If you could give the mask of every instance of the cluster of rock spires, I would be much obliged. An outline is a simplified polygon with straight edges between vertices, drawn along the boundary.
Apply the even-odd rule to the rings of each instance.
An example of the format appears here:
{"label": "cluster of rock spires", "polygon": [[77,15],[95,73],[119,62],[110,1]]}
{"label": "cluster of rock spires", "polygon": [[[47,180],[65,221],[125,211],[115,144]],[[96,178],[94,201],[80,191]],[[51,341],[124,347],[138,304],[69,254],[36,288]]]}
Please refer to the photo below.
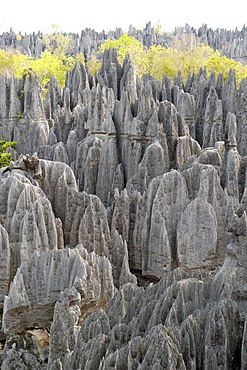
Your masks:
{"label": "cluster of rock spires", "polygon": [[[144,29],[140,30],[130,25],[127,33],[142,42],[144,46],[149,47],[155,44],[167,47],[171,46],[174,38],[186,34],[192,38],[196,37],[198,41],[204,44],[220,51],[222,56],[223,55],[247,65],[247,26],[244,24],[241,30],[236,29],[234,30],[219,29],[213,30],[204,24],[198,29],[191,27],[187,24],[183,27],[177,27],[173,32],[167,33],[159,30],[148,21]],[[68,53],[72,56],[82,52],[85,56],[97,53],[98,47],[108,39],[118,39],[125,32],[120,28],[116,28],[116,30],[96,32],[95,30],[86,28],[80,34],[72,33],[69,34],[73,41],[70,49]],[[15,33],[12,28],[9,32],[5,32],[0,35],[0,48],[6,50],[13,50],[18,49],[23,53],[38,58],[44,49],[42,32],[27,34]]]}
{"label": "cluster of rock spires", "polygon": [[247,148],[247,78],[237,88],[233,69],[224,83],[222,75],[208,77],[203,69],[196,75],[190,75],[185,85],[179,75],[172,81],[165,75],[162,83],[147,74],[138,80],[129,58],[120,66],[114,49],[104,51],[102,69],[94,77],[80,62],[68,73],[64,90],[52,76],[47,97],[43,101],[37,77],[31,73],[21,80],[8,76],[0,76],[0,134],[7,140],[17,141],[15,162],[0,170],[0,251],[1,356],[2,369],[144,369],[247,369]]}
{"label": "cluster of rock spires", "polygon": [[196,29],[187,25],[183,27],[179,27],[175,29],[174,35],[180,35],[184,33],[198,37],[200,41],[206,45],[216,49],[220,50],[221,55],[233,59],[246,65],[247,63],[247,28],[244,24],[241,30],[236,29],[232,30],[220,29],[214,30],[210,28],[204,24],[198,29]]}

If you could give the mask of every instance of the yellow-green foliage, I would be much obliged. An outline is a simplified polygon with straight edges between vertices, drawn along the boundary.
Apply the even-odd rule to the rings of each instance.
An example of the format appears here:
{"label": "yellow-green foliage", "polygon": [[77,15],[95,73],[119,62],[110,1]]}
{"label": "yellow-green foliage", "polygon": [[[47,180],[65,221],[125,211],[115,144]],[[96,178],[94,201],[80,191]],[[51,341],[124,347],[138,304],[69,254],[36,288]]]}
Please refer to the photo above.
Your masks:
{"label": "yellow-green foliage", "polygon": [[147,51],[144,47],[141,42],[133,37],[125,33],[117,40],[109,40],[111,39],[106,40],[104,44],[99,47],[99,51],[102,53],[107,49],[112,48],[116,49],[118,53],[118,60],[121,65],[127,55],[129,55],[131,59],[136,72],[139,77],[144,73],[149,73],[149,62],[147,56]]}
{"label": "yellow-green foliage", "polygon": [[98,59],[96,55],[91,55],[87,56],[87,62],[85,62],[85,59],[84,54],[77,54],[75,58],[74,57],[73,65],[75,65],[77,61],[80,61],[83,65],[87,65],[91,74],[94,75],[96,71],[98,71],[102,65],[102,62]]}
{"label": "yellow-green foliage", "polygon": [[171,78],[180,71],[185,80],[190,72],[198,72],[201,67],[207,66],[208,61],[214,52],[214,50],[209,47],[203,46],[196,47],[192,49],[188,50],[183,50],[170,47],[171,48],[162,48],[164,47],[153,45],[147,52],[147,57],[149,61],[149,73],[153,75],[158,79],[162,79],[163,75],[166,74]]}
{"label": "yellow-green foliage", "polygon": [[57,78],[60,85],[64,87],[66,75],[66,71],[71,68],[72,68],[74,64],[74,59],[71,66],[70,59],[71,58],[67,58],[67,62],[58,57],[56,54],[52,54],[49,52],[43,52],[40,58],[36,59],[22,54],[19,52],[8,52],[0,51],[1,62],[0,63],[0,74],[7,72],[11,75],[15,75],[15,77],[20,78],[24,76],[30,69],[36,73],[39,79],[41,86],[43,90],[47,88],[50,78],[50,74],[52,74]]}
{"label": "yellow-green foliage", "polygon": [[[0,74],[3,74],[7,72],[11,75],[16,75],[14,76],[18,78],[22,78],[27,72],[31,70],[36,73],[39,79],[41,86],[42,90],[45,92],[48,86],[51,74],[56,77],[61,87],[65,86],[66,73],[68,70],[73,68],[77,60],[81,60],[84,64],[84,57],[80,56],[77,58],[68,57],[59,55],[46,51],[41,54],[40,58],[36,59],[26,55],[22,54],[18,51],[14,52],[6,52],[0,49]],[[95,68],[99,68],[98,61],[93,58],[89,63],[89,68],[95,72]]]}
{"label": "yellow-green foliage", "polygon": [[10,147],[14,147],[17,143],[18,142],[7,142],[7,141],[3,139],[4,140],[0,140],[0,167],[4,167],[8,165],[13,159],[13,156],[9,153],[7,153],[8,148]]}
{"label": "yellow-green foliage", "polygon": [[13,74],[15,71],[13,64],[13,62],[12,57],[13,53],[4,51],[0,49],[0,74],[3,74],[7,72],[7,71],[11,74]]}
{"label": "yellow-green foliage", "polygon": [[128,53],[131,58],[137,74],[139,77],[144,73],[148,73],[161,80],[164,74],[172,78],[180,71],[185,81],[188,75],[193,72],[197,73],[201,67],[206,67],[208,75],[213,67],[218,75],[221,71],[226,79],[231,68],[236,69],[236,78],[238,83],[247,76],[247,66],[244,66],[240,63],[226,57],[221,57],[220,52],[202,44],[197,44],[196,40],[187,35],[182,35],[180,39],[175,37],[171,47],[165,48],[159,45],[154,45],[148,49],[143,47],[141,43],[133,37],[124,33],[118,40],[108,40],[98,49],[102,52],[106,49],[112,47],[117,49],[120,64]]}
{"label": "yellow-green foliage", "polygon": [[70,36],[66,36],[57,32],[57,26],[56,27],[56,31],[51,34],[47,34],[43,35],[43,41],[45,48],[45,50],[38,59],[33,58],[27,55],[22,54],[18,51],[8,52],[0,50],[0,74],[7,72],[12,75],[13,74],[18,78],[23,77],[30,69],[36,73],[39,79],[42,88],[45,93],[50,79],[50,75],[53,74],[57,79],[59,83],[63,88],[65,84],[66,71],[74,67],[76,62],[75,58],[69,57],[66,56],[66,52],[71,45],[72,41]]}
{"label": "yellow-green foliage", "polygon": [[31,60],[30,65],[32,69],[37,75],[43,89],[47,88],[49,83],[51,73],[57,78],[59,84],[64,88],[65,82],[66,72],[70,67],[69,63],[64,63],[62,59],[56,54],[51,54],[51,52],[44,52],[41,54],[41,58]]}
{"label": "yellow-green foliage", "polygon": [[12,62],[12,73],[11,72],[11,70],[8,70],[9,74],[14,74],[17,78],[21,78],[24,74],[26,74],[29,69],[30,67],[31,69],[31,63],[34,59],[31,57],[27,55],[22,54],[19,51],[13,52],[9,56]]}
{"label": "yellow-green foliage", "polygon": [[211,69],[213,68],[216,72],[217,73],[222,72],[225,80],[227,78],[229,71],[231,68],[235,69],[236,75],[236,80],[238,85],[242,79],[247,77],[247,65],[244,66],[242,63],[238,62],[235,61],[226,57],[227,56],[220,57],[220,53],[217,49],[212,55],[208,63],[208,68]]}
{"label": "yellow-green foliage", "polygon": [[118,58],[121,65],[123,61],[127,54],[129,54],[131,58],[132,59],[136,58],[138,59],[142,57],[142,54],[144,50],[144,48],[141,42],[134,38],[134,37],[125,33],[117,40],[111,40],[109,39],[104,42],[99,48],[99,52],[104,52],[105,49],[114,48],[118,51]]}

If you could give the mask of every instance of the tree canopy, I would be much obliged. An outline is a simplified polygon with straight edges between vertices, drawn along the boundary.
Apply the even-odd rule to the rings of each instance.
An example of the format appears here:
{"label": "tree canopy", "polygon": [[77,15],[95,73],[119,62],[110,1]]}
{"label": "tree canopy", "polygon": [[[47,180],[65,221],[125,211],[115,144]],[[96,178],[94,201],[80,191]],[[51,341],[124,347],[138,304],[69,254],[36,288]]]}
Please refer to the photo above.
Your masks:
{"label": "tree canopy", "polygon": [[12,154],[8,152],[8,151],[10,147],[14,147],[17,143],[18,142],[12,142],[14,141],[9,142],[3,139],[1,140],[0,141],[0,167],[4,167],[8,165],[13,159],[13,158]]}

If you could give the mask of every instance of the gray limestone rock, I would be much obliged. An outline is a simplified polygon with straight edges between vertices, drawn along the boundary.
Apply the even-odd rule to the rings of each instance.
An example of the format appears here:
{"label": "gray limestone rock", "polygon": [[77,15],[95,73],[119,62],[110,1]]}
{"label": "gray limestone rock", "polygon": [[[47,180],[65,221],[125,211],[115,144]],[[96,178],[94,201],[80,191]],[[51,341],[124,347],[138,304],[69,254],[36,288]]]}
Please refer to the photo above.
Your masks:
{"label": "gray limestone rock", "polygon": [[64,98],[65,102],[61,108],[59,104],[53,112],[54,128],[54,133],[58,142],[62,141],[60,142],[66,143],[69,133],[72,128],[72,124],[73,118],[70,108],[70,104],[69,100],[70,98],[68,89],[65,89],[64,94]]}
{"label": "gray limestone rock", "polygon": [[177,109],[179,113],[183,118],[189,129],[191,137],[195,139],[195,100],[193,96],[186,92],[185,94],[182,90],[179,93],[177,101]]}
{"label": "gray limestone rock", "polygon": [[34,120],[29,116],[24,117],[26,118],[21,118],[18,123],[14,129],[14,141],[17,141],[16,149],[19,153],[23,152],[32,155],[36,152],[38,147],[42,145],[46,145],[48,140],[49,126],[47,121],[43,120],[38,121]]}
{"label": "gray limestone rock", "polygon": [[193,94],[196,98],[196,109],[195,128],[196,134],[195,138],[202,147],[203,143],[203,133],[205,114],[206,104],[206,100],[208,92],[207,80],[203,73],[200,73],[197,78],[198,80],[197,84],[195,84],[195,88],[196,90]]}
{"label": "gray limestone rock", "polygon": [[135,275],[130,272],[129,265],[129,261],[127,245],[126,241],[119,234],[115,229],[111,234],[111,238],[109,242],[109,258],[112,265],[112,269],[113,269],[112,273],[113,275],[114,285],[118,288],[123,285],[130,282],[133,283],[137,283],[137,279]]}
{"label": "gray limestone rock", "polygon": [[114,125],[109,116],[113,113],[115,99],[113,90],[103,85],[102,88],[99,83],[96,88],[94,86],[90,92],[90,97],[88,105],[88,119],[85,128],[89,130],[94,133],[96,132],[103,133],[114,133],[115,129]]}
{"label": "gray limestone rock", "polygon": [[218,368],[230,368],[235,365],[237,359],[232,355],[239,345],[239,340],[237,330],[240,330],[238,308],[235,302],[230,301],[226,302],[219,301],[207,316],[205,322],[205,341],[207,344],[204,351],[203,365],[205,369],[217,367]]}
{"label": "gray limestone rock", "polygon": [[213,119],[213,123],[211,129],[210,137],[209,146],[214,146],[216,142],[221,141],[223,137],[223,123],[222,125],[223,118],[223,114],[222,103],[220,99],[217,101],[217,105],[214,114]]}
{"label": "gray limestone rock", "polygon": [[128,99],[131,107],[134,113],[135,108],[137,104],[138,97],[137,84],[137,79],[134,67],[133,66],[130,58],[127,56],[124,61],[123,68],[123,74],[120,81],[120,98],[121,98],[123,94],[127,93]]}
{"label": "gray limestone rock", "polygon": [[246,100],[247,92],[247,88],[246,79],[243,79],[240,84],[240,87],[238,93],[238,99],[236,116],[237,120],[237,127],[238,135],[237,133],[238,149],[239,153],[243,156],[246,155],[246,131],[247,133],[246,126],[246,115],[247,109],[246,111],[247,98]]}
{"label": "gray limestone rock", "polygon": [[[82,243],[86,247],[89,252],[94,251],[98,254],[102,256],[109,256],[108,247],[110,236],[109,228],[107,220],[107,215],[106,211],[104,207],[98,198],[94,196],[89,196],[85,193],[85,202],[83,206],[84,210],[82,217],[78,217],[82,210],[80,212],[77,208],[72,225],[73,230],[79,220],[78,233],[78,242]],[[73,202],[73,198],[71,197],[69,201]]]}
{"label": "gray limestone rock", "polygon": [[56,220],[52,211],[51,205],[47,198],[40,198],[35,201],[32,205],[25,213],[20,225],[20,258],[22,262],[27,261],[30,256],[36,251],[40,253],[47,250],[54,249],[61,248],[61,243],[59,246],[59,237],[58,232],[62,233],[61,227],[57,226]]}
{"label": "gray limestone rock", "polygon": [[137,119],[143,121],[145,125],[147,124],[152,115],[154,109],[155,103],[155,101],[153,95],[151,83],[149,81],[145,81],[143,77],[142,82],[139,94],[138,104]]}
{"label": "gray limestone rock", "polygon": [[222,98],[221,96],[222,101],[224,116],[225,117],[226,117],[229,111],[233,113],[237,112],[236,111],[237,99],[236,79],[236,75],[235,70],[231,68],[229,72],[229,74],[225,84],[223,85],[222,92]]}
{"label": "gray limestone rock", "polygon": [[101,148],[103,144],[103,140],[106,137],[92,135],[88,133],[87,137],[83,140],[78,143],[77,147],[75,164],[74,165],[76,178],[78,179],[79,189],[80,191],[84,189],[89,192],[89,188],[94,195],[95,193],[98,174],[98,168],[100,156]]}
{"label": "gray limestone rock", "polygon": [[177,139],[177,142],[175,156],[175,162],[177,167],[179,168],[183,168],[183,167],[187,161],[191,159],[191,157],[196,158],[200,155],[201,151],[201,148],[197,141],[195,140],[190,136],[182,136]]}
{"label": "gray limestone rock", "polygon": [[[111,368],[156,369],[244,369],[246,365],[246,323],[247,301],[246,277],[247,191],[246,123],[247,84],[245,79],[237,86],[233,69],[225,82],[222,74],[208,73],[202,67],[198,74],[192,73],[185,82],[181,73],[172,80],[166,76],[160,81],[146,73],[139,79],[128,55],[120,67],[115,49],[109,49],[102,56],[102,68],[93,76],[80,62],[68,73],[64,90],[52,76],[46,97],[42,97],[37,78],[30,70],[22,80],[6,75],[0,77],[0,133],[5,139],[18,141],[17,152],[24,154],[0,171],[0,303],[2,326],[0,340],[5,342],[0,358],[2,369],[107,369]],[[186,32],[194,43],[196,36],[227,55],[242,58],[247,48],[245,27],[242,31],[211,30],[205,24],[197,31],[187,25],[173,32],[181,40]],[[118,39],[122,34],[122,30],[98,33],[88,28],[79,35],[71,35],[73,43],[67,55],[84,54],[86,61],[106,39]],[[21,40],[11,31],[0,35],[0,48],[20,48],[30,55],[39,56],[42,50],[41,33],[21,36]],[[147,47],[155,44],[170,47],[173,35],[159,35],[149,22],[142,31],[130,26],[130,32]]]}
{"label": "gray limestone rock", "polygon": [[[2,222],[8,234],[10,253],[10,279],[13,279],[17,268],[21,265],[22,258],[27,259],[36,249],[39,253],[43,250],[57,248],[57,242],[58,238],[57,233],[57,228],[54,215],[49,201],[45,196],[42,190],[38,187],[32,184],[28,178],[22,175],[20,170],[13,170],[11,175],[2,179],[0,188],[1,196],[4,201],[2,204],[2,212],[7,212],[2,215]],[[4,194],[8,194],[7,198]]]}
{"label": "gray limestone rock", "polygon": [[69,88],[68,92],[70,96],[71,104],[71,105],[74,109],[78,103],[81,92],[86,89],[89,88],[89,74],[88,70],[81,62],[77,62],[74,69],[67,74],[66,83],[66,88]]}
{"label": "gray limestone rock", "polygon": [[0,90],[1,94],[0,103],[0,134],[3,135],[6,140],[11,141],[13,136],[14,129],[19,120],[22,115],[22,105],[20,99],[20,95],[21,85],[20,81],[13,77],[6,74],[5,76],[3,75],[0,76]]}
{"label": "gray limestone rock", "polygon": [[225,178],[226,182],[225,184],[227,191],[228,195],[232,196],[238,203],[239,199],[238,180],[239,176],[240,164],[240,158],[237,150],[231,149],[227,152],[226,157],[226,174]]}
{"label": "gray limestone rock", "polygon": [[116,99],[119,98],[119,83],[122,76],[122,70],[121,66],[118,61],[117,56],[117,50],[112,48],[105,50],[103,57],[102,66],[99,72],[99,76],[102,82],[107,86],[113,90]]}
{"label": "gray limestone rock", "polygon": [[[60,178],[63,178],[66,187],[77,190],[77,186],[75,177],[73,172],[69,166],[64,163],[58,162],[47,161],[40,159],[40,165],[42,176],[39,182],[40,187],[44,192],[47,197],[50,201],[54,211],[55,207],[55,197],[59,195],[57,192],[58,183]],[[62,196],[64,194],[59,194]],[[57,205],[59,208],[59,204]]]}
{"label": "gray limestone rock", "polygon": [[[10,250],[8,234],[4,227],[0,224],[0,306],[2,311],[2,309],[4,300],[4,296],[8,294],[10,278]],[[2,340],[2,334],[0,331],[0,337]]]}
{"label": "gray limestone rock", "polygon": [[[116,136],[110,136],[108,135],[102,146],[100,154],[98,169],[98,174],[96,186],[96,194],[101,200],[104,205],[107,206],[108,195],[111,190],[113,179],[119,162],[118,160],[119,156]],[[107,172],[106,170],[107,167]]]}
{"label": "gray limestone rock", "polygon": [[159,119],[162,125],[163,125],[164,131],[166,135],[169,153],[170,161],[173,166],[175,157],[174,159],[177,138],[180,136],[183,136],[189,133],[188,125],[187,127],[173,104],[167,101],[165,101],[160,103],[159,108]]}
{"label": "gray limestone rock", "polygon": [[63,297],[60,303],[58,300],[55,305],[53,319],[51,327],[49,342],[50,350],[49,354],[48,369],[52,368],[52,365],[59,360],[64,368],[66,368],[66,364],[74,348],[76,341],[77,337],[76,324],[78,324],[78,321],[81,314],[79,303],[81,298],[79,292],[74,288],[63,291]]}
{"label": "gray limestone rock", "polygon": [[153,276],[159,278],[165,273],[171,270],[172,260],[172,253],[164,216],[161,214],[160,210],[155,209],[152,213],[152,217],[147,254],[147,261],[142,263],[146,265],[142,270],[143,275]]}
{"label": "gray limestone rock", "polygon": [[223,133],[223,125],[222,121],[223,117],[222,108],[222,104],[218,97],[218,96],[214,87],[215,86],[211,86],[209,93],[207,97],[205,112],[205,121],[203,129],[203,148],[214,146],[215,142],[223,139],[222,135]]}
{"label": "gray limestone rock", "polygon": [[[106,314],[100,311],[89,317],[82,324],[70,365],[74,369],[79,367],[104,369],[110,366],[123,366],[127,362],[132,367],[161,369],[169,366],[184,369],[213,368],[215,363],[223,368],[230,368],[239,363],[239,356],[241,352],[241,329],[237,304],[230,300],[224,300],[208,302],[211,280],[208,275],[203,276],[195,272],[193,278],[188,278],[185,271],[177,269],[170,273],[154,286],[150,285],[145,291],[131,284],[126,285],[117,293],[112,301]],[[94,356],[88,356],[91,351]]]}
{"label": "gray limestone rock", "polygon": [[134,189],[143,193],[143,191],[147,189],[149,184],[152,179],[165,173],[168,172],[170,163],[167,151],[167,146],[164,151],[164,149],[158,140],[148,146],[145,151],[144,155],[141,162],[139,163],[137,171],[135,175],[133,175],[127,183],[126,186],[127,189]]}
{"label": "gray limestone rock", "polygon": [[43,159],[52,161],[61,162],[68,164],[69,164],[69,159],[67,151],[63,142],[59,142],[51,146],[52,145],[44,145],[39,147],[37,153],[38,157]]}
{"label": "gray limestone rock", "polygon": [[[19,93],[23,94],[22,101],[23,99],[23,107],[17,115],[18,119],[16,122],[12,135],[13,139],[18,143],[16,148],[19,153],[23,152],[31,155],[37,150],[38,146],[47,144],[49,129],[49,125],[45,117],[44,107],[43,102],[41,97],[41,93],[38,80],[36,75],[29,73],[25,78],[23,82],[23,89]],[[18,93],[18,89],[17,87],[14,94]],[[19,104],[17,99],[17,103],[13,103],[15,106]],[[19,106],[15,108],[11,108],[13,109],[18,110]]]}
{"label": "gray limestone rock", "polygon": [[15,349],[16,348],[12,348],[7,351],[6,357],[3,362],[1,368],[5,370],[11,370],[18,369],[22,370],[33,369],[44,369],[41,364],[37,359],[36,356],[31,354],[27,351],[22,351],[20,352]]}
{"label": "gray limestone rock", "polygon": [[141,222],[136,223],[134,233],[135,257],[132,255],[131,262],[135,269],[141,270],[143,275],[149,275],[161,278],[162,274],[171,269],[177,263],[176,240],[176,229],[182,212],[189,202],[187,186],[183,177],[178,171],[172,171],[160,177],[158,185],[153,180],[150,184],[145,199],[143,196],[143,206],[139,208],[137,216]]}
{"label": "gray limestone rock", "polygon": [[62,97],[63,91],[56,78],[52,75],[50,77],[49,85],[46,97],[45,104],[46,104],[44,108],[45,108],[46,117],[48,120],[52,120],[52,113],[57,109],[58,105],[62,107]]}
{"label": "gray limestone rock", "polygon": [[241,353],[241,370],[245,369],[247,365],[247,356],[246,352],[247,344],[247,319],[245,319],[244,329],[242,342]]}
{"label": "gray limestone rock", "polygon": [[114,196],[115,200],[114,209],[111,222],[111,229],[113,233],[115,230],[121,235],[124,240],[129,241],[130,215],[130,200],[126,189],[124,189],[120,194],[118,189],[116,188]]}
{"label": "gray limestone rock", "polygon": [[101,257],[94,253],[89,253],[80,245],[73,249],[56,250],[45,252],[39,255],[35,253],[25,262],[23,262],[18,270],[9,290],[8,296],[5,297],[3,313],[3,329],[6,334],[10,334],[19,333],[28,328],[36,327],[41,328],[46,327],[50,327],[52,321],[55,303],[61,299],[61,294],[67,296],[69,301],[78,301],[78,305],[80,309],[80,318],[85,317],[100,307],[105,308],[114,294],[115,289],[113,284],[111,266],[106,257]]}
{"label": "gray limestone rock", "polygon": [[[179,265],[184,267],[193,268],[207,268],[211,261],[209,260],[216,254],[217,236],[217,220],[216,213],[213,206],[207,202],[207,195],[202,188],[206,187],[205,180],[201,179],[198,197],[194,201],[190,202],[182,214],[177,231],[177,249]],[[202,170],[201,174],[202,178],[204,174]]]}
{"label": "gray limestone rock", "polygon": [[226,121],[225,136],[225,145],[226,149],[225,158],[225,167],[226,165],[224,180],[225,178],[225,186],[227,190],[228,195],[229,195],[236,199],[237,203],[239,200],[239,190],[238,192],[239,187],[238,183],[240,167],[240,156],[237,149],[237,139],[236,141],[237,131],[236,116],[232,113],[228,112]]}
{"label": "gray limestone rock", "polygon": [[[211,256],[211,260],[212,266],[222,263],[225,257],[226,248],[230,240],[230,234],[228,230],[232,220],[234,212],[232,208],[232,198],[229,198],[225,191],[222,189],[218,169],[210,165],[203,165],[199,163],[194,163],[190,168],[183,171],[189,191],[189,196],[192,201],[203,196],[207,203],[211,204],[213,207],[216,215],[217,223],[216,221],[217,229],[217,247],[214,256]],[[210,206],[206,208],[211,208]]]}
{"label": "gray limestone rock", "polygon": [[247,303],[246,302],[246,237],[246,227],[247,223],[246,218],[246,213],[240,210],[235,216],[233,220],[230,229],[232,233],[231,239],[227,247],[225,260],[223,265],[214,278],[212,289],[212,297],[219,296],[223,298],[229,298],[233,299],[237,302],[242,319],[244,322]]}

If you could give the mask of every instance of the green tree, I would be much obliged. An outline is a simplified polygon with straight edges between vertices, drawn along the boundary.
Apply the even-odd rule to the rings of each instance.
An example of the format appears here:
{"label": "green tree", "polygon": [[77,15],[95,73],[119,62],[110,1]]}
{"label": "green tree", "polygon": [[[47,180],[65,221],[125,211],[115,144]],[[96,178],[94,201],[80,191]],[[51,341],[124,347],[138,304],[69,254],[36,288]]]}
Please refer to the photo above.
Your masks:
{"label": "green tree", "polygon": [[125,33],[117,40],[112,40],[108,39],[99,47],[99,51],[103,53],[105,49],[114,48],[117,50],[119,63],[121,64],[127,55],[129,55],[132,61],[136,71],[137,75],[141,75],[142,73],[146,73],[148,66],[148,62],[146,56],[146,52],[144,47],[141,42],[133,37]]}
{"label": "green tree", "polygon": [[209,61],[208,62],[207,66],[209,70],[213,68],[214,69],[216,73],[223,73],[224,79],[228,78],[229,71],[231,68],[235,69],[236,73],[236,81],[238,85],[242,79],[247,77],[247,66],[228,58],[225,56],[220,57],[220,53],[217,49],[211,56]]}
{"label": "green tree", "polygon": [[35,59],[31,57],[23,54],[18,51],[16,51],[12,53],[11,58],[14,72],[13,73],[15,76],[16,77],[20,79],[21,78],[26,74],[31,67],[31,62]]}
{"label": "green tree", "polygon": [[8,53],[5,51],[0,49],[0,74],[5,74],[7,71],[11,74],[15,73],[14,72],[14,68],[13,64],[12,55],[14,53],[8,52]]}
{"label": "green tree", "polygon": [[53,74],[57,78],[60,85],[64,87],[65,83],[66,75],[67,70],[72,69],[76,63],[76,59],[71,57],[63,57],[66,59],[61,59],[57,54],[53,54],[50,52],[43,52],[38,60],[27,55],[22,54],[18,51],[14,52],[7,52],[0,49],[0,74],[3,74],[7,72],[11,75],[13,75],[18,78],[22,78],[25,74],[35,72],[39,79],[41,86],[42,90],[45,92],[49,83],[50,75]]}
{"label": "green tree", "polygon": [[0,141],[0,167],[3,167],[8,166],[9,163],[13,160],[13,156],[9,153],[8,154],[8,150],[11,146],[12,148],[18,143],[13,141],[9,142],[3,139],[1,140]]}
{"label": "green tree", "polygon": [[41,85],[42,90],[45,91],[47,90],[50,79],[50,74],[54,75],[57,79],[60,86],[64,87],[65,84],[66,72],[69,68],[70,70],[70,65],[63,62],[59,56],[55,54],[51,54],[50,52],[43,52],[40,58],[30,61],[30,67],[37,75]]}
{"label": "green tree", "polygon": [[50,52],[51,54],[55,54],[61,59],[66,59],[66,53],[71,46],[72,48],[72,45],[73,41],[71,36],[69,35],[65,35],[60,32],[59,31],[59,27],[57,24],[53,24],[52,27],[55,31],[53,33],[47,34],[42,35],[42,41],[45,47],[45,52]]}

